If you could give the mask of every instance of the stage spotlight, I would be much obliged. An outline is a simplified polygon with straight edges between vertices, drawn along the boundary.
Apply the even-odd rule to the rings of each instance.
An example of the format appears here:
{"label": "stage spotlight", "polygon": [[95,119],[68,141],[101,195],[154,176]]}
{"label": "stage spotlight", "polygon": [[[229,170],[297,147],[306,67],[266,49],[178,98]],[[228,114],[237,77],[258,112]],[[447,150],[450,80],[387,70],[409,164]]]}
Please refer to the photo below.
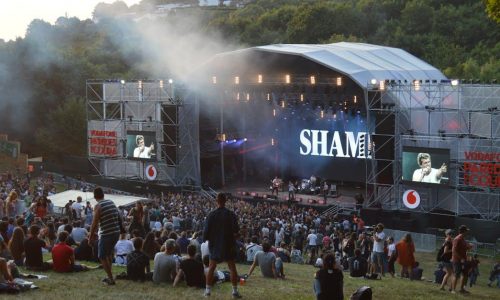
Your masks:
{"label": "stage spotlight", "polygon": [[419,91],[420,89],[420,81],[418,80],[414,80],[413,83],[415,91]]}
{"label": "stage spotlight", "polygon": [[285,102],[283,99],[280,103],[281,108],[285,108]]}
{"label": "stage spotlight", "polygon": [[258,76],[257,80],[258,78],[257,82],[259,83],[262,83],[263,81],[263,76],[260,74],[258,74],[257,78]]}
{"label": "stage spotlight", "polygon": [[120,82],[123,86],[125,84],[125,80],[120,80]]}
{"label": "stage spotlight", "polygon": [[138,82],[138,89],[142,89],[142,82],[140,79]]}
{"label": "stage spotlight", "polygon": [[342,84],[342,77],[337,77],[336,81],[336,85],[339,86],[343,85]]}
{"label": "stage spotlight", "polygon": [[164,80],[160,80],[159,83],[160,90],[161,88],[162,90],[164,86],[163,81]]}
{"label": "stage spotlight", "polygon": [[357,103],[357,97],[355,94],[353,102],[356,103]]}
{"label": "stage spotlight", "polygon": [[377,84],[377,80],[375,79],[371,79],[371,83],[372,85],[376,85]]}
{"label": "stage spotlight", "polygon": [[235,76],[234,78],[234,82],[237,86],[240,82],[240,80],[239,76]]}
{"label": "stage spotlight", "polygon": [[213,84],[217,84],[217,77],[216,76],[212,76],[212,82]]}
{"label": "stage spotlight", "polygon": [[246,95],[246,101],[249,101],[250,99],[250,95],[248,92]]}
{"label": "stage spotlight", "polygon": [[270,101],[271,100],[270,93],[267,93],[267,101]]}
{"label": "stage spotlight", "polygon": [[245,142],[249,140],[246,138],[243,139]]}
{"label": "stage spotlight", "polygon": [[287,74],[285,76],[285,82],[286,84],[290,84],[291,81],[290,76],[291,75]]}
{"label": "stage spotlight", "polygon": [[277,116],[276,115],[276,109],[273,109],[273,117]]}
{"label": "stage spotlight", "polygon": [[453,80],[451,80],[451,85],[453,86],[457,86],[459,84],[459,80],[455,79]]}
{"label": "stage spotlight", "polygon": [[168,83],[171,84],[173,84],[173,79],[168,79]]}
{"label": "stage spotlight", "polygon": [[271,138],[271,145],[274,146],[275,145],[275,141],[274,138]]}
{"label": "stage spotlight", "polygon": [[304,95],[302,94],[300,94],[300,101],[303,102],[304,100]]}
{"label": "stage spotlight", "polygon": [[383,91],[384,89],[385,91],[385,81],[383,80],[382,79],[379,83],[379,89]]}

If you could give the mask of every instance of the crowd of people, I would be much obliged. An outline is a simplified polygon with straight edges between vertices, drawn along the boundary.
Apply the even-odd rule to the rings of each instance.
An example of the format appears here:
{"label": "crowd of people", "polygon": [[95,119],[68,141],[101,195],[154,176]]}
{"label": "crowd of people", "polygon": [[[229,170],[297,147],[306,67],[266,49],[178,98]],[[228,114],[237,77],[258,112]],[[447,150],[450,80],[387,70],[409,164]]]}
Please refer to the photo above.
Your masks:
{"label": "crowd of people", "polygon": [[[216,201],[207,201],[194,193],[151,196],[147,203],[138,202],[132,207],[116,207],[112,201],[106,199],[104,191],[100,188],[93,189],[98,204],[94,207],[78,198],[65,205],[62,215],[56,215],[50,197],[55,191],[54,179],[49,176],[39,178],[33,186],[28,178],[20,178],[7,173],[0,176],[0,212],[2,219],[0,226],[0,281],[8,281],[19,274],[18,265],[33,271],[78,272],[93,268],[75,261],[98,262],[108,276],[102,282],[113,286],[116,280],[152,281],[156,283],[171,283],[175,288],[182,280],[189,286],[205,288],[204,296],[210,296],[212,286],[218,282],[232,282],[232,296],[239,299],[238,282],[251,280],[257,266],[263,278],[286,279],[286,263],[311,264],[319,268],[315,276],[314,289],[318,299],[343,299],[343,274],[370,279],[379,279],[387,275],[396,277],[395,264],[401,265],[400,277],[421,280],[423,271],[414,257],[415,247],[411,235],[407,234],[399,241],[385,234],[383,223],[369,228],[358,215],[338,219],[324,218],[313,208],[286,204],[252,203],[236,199],[227,199],[226,194],[219,194]],[[449,286],[450,291],[466,293],[465,285],[476,283],[478,259],[466,255],[469,246],[465,241],[466,227],[462,226],[455,238],[452,231],[447,231],[445,243],[438,254],[438,260],[443,270],[441,289]],[[500,268],[497,263],[491,275],[490,285],[495,279],[500,286]],[[112,264],[125,265],[127,272],[113,276]],[[248,273],[243,275],[237,274],[235,263],[248,264]],[[224,261],[228,263],[229,272],[218,270],[216,265]],[[42,260],[44,252],[51,252],[51,262]]]}

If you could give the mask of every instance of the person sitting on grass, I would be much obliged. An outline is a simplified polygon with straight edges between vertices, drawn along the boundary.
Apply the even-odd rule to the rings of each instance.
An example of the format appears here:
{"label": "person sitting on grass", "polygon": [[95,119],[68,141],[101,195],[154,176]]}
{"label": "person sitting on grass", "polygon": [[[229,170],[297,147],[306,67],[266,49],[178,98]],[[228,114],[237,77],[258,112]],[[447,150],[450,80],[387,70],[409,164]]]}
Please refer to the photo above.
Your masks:
{"label": "person sitting on grass", "polygon": [[13,278],[7,265],[7,261],[3,258],[0,258],[0,283],[12,282],[13,280]]}
{"label": "person sitting on grass", "polygon": [[169,238],[165,243],[165,252],[160,252],[155,255],[154,261],[153,282],[159,284],[159,283],[172,282],[174,281],[179,265],[178,259],[174,253],[176,245],[175,240]]}
{"label": "person sitting on grass", "polygon": [[122,233],[121,232],[119,241],[115,244],[115,248],[114,246],[116,256],[115,257],[115,263],[118,265],[122,266],[126,266],[127,264],[127,255],[132,252],[134,251],[134,246],[132,242],[126,238],[126,233]]}
{"label": "person sitting on grass", "polygon": [[73,248],[65,243],[69,236],[69,232],[63,231],[59,233],[58,237],[59,243],[53,246],[52,253],[53,267],[54,271],[63,273],[70,272],[77,272],[90,270],[87,266],[78,264],[75,263],[75,257]]}
{"label": "person sitting on grass", "polygon": [[88,232],[85,228],[79,227],[81,226],[81,222],[79,221],[75,221],[74,224],[74,226],[71,232],[71,236],[77,245],[81,243],[83,239],[87,238],[88,234]]}
{"label": "person sitting on grass", "polygon": [[26,255],[25,263],[27,270],[42,271],[46,271],[52,268],[51,264],[47,262],[43,262],[43,258],[42,249],[47,247],[46,243],[38,237],[41,228],[37,225],[32,225],[29,229],[29,236],[24,242],[25,255]]}
{"label": "person sitting on grass", "polygon": [[264,277],[277,279],[280,278],[284,278],[283,265],[281,259],[277,258],[274,253],[270,252],[271,248],[271,244],[267,241],[264,241],[262,245],[264,251],[259,251],[255,254],[254,261],[248,273],[249,278],[257,265],[258,265],[260,269],[262,274]]}
{"label": "person sitting on grass", "polygon": [[139,281],[151,280],[152,275],[150,272],[149,257],[141,250],[143,246],[143,240],[141,237],[137,237],[132,240],[134,248],[134,251],[133,251],[127,255],[127,279],[134,280],[141,280]]}
{"label": "person sitting on grass", "polygon": [[416,261],[413,266],[410,275],[410,280],[422,280],[423,269],[419,267],[419,262]]}
{"label": "person sitting on grass", "polygon": [[368,268],[368,264],[367,260],[363,257],[360,249],[358,248],[359,249],[355,249],[354,254],[355,256],[348,259],[349,270],[351,278],[352,277],[363,277],[366,275]]}
{"label": "person sitting on grass", "polygon": [[315,276],[314,286],[314,290],[317,300],[343,300],[343,274],[340,270],[335,267],[335,255],[332,253],[326,253],[323,258],[323,265],[322,269],[317,272]]}
{"label": "person sitting on grass", "polygon": [[204,267],[202,263],[195,259],[197,249],[195,245],[192,244],[187,246],[188,257],[180,262],[179,270],[173,284],[174,287],[176,287],[179,281],[184,278],[188,286],[192,287],[205,288],[205,280]]}
{"label": "person sitting on grass", "polygon": [[75,254],[75,258],[76,260],[85,261],[98,261],[97,257],[97,254],[94,248],[89,245],[89,241],[88,238],[84,238],[81,242],[74,250]]}
{"label": "person sitting on grass", "polygon": [[14,260],[14,263],[19,266],[23,266],[24,264],[24,232],[22,228],[20,227],[16,227],[9,242],[9,247],[10,253],[11,253]]}

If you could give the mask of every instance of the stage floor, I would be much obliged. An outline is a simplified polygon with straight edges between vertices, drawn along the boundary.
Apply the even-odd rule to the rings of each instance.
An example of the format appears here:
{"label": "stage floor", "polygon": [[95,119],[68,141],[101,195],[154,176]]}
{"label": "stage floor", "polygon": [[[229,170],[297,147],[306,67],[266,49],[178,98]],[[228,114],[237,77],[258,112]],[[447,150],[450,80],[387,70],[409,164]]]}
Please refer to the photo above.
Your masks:
{"label": "stage floor", "polygon": [[[364,191],[360,189],[349,187],[337,187],[338,197],[328,196],[325,204],[323,195],[314,195],[295,193],[295,199],[299,204],[315,206],[324,208],[336,204],[340,204],[349,207],[355,207],[355,195],[358,193],[364,194]],[[271,202],[276,201],[276,203],[288,201],[288,191],[279,191],[277,198],[272,197],[271,191],[268,187],[256,186],[248,186],[244,187],[240,186],[228,186],[223,189],[216,192],[222,192],[231,193],[234,197],[247,198],[263,199]]]}

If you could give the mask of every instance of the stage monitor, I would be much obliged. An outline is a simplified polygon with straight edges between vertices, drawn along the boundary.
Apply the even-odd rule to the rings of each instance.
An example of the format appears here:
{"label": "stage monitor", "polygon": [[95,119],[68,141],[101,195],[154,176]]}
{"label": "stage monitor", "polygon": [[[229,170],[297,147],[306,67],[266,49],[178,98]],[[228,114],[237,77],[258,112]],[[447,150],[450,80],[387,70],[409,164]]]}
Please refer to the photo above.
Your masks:
{"label": "stage monitor", "polygon": [[450,151],[449,149],[416,147],[404,146],[402,156],[402,180],[406,182],[429,184],[442,185],[449,183],[449,169]]}
{"label": "stage monitor", "polygon": [[127,158],[131,159],[144,160],[156,160],[156,136],[155,132],[147,131],[127,131],[127,141],[126,145],[127,153]]}

